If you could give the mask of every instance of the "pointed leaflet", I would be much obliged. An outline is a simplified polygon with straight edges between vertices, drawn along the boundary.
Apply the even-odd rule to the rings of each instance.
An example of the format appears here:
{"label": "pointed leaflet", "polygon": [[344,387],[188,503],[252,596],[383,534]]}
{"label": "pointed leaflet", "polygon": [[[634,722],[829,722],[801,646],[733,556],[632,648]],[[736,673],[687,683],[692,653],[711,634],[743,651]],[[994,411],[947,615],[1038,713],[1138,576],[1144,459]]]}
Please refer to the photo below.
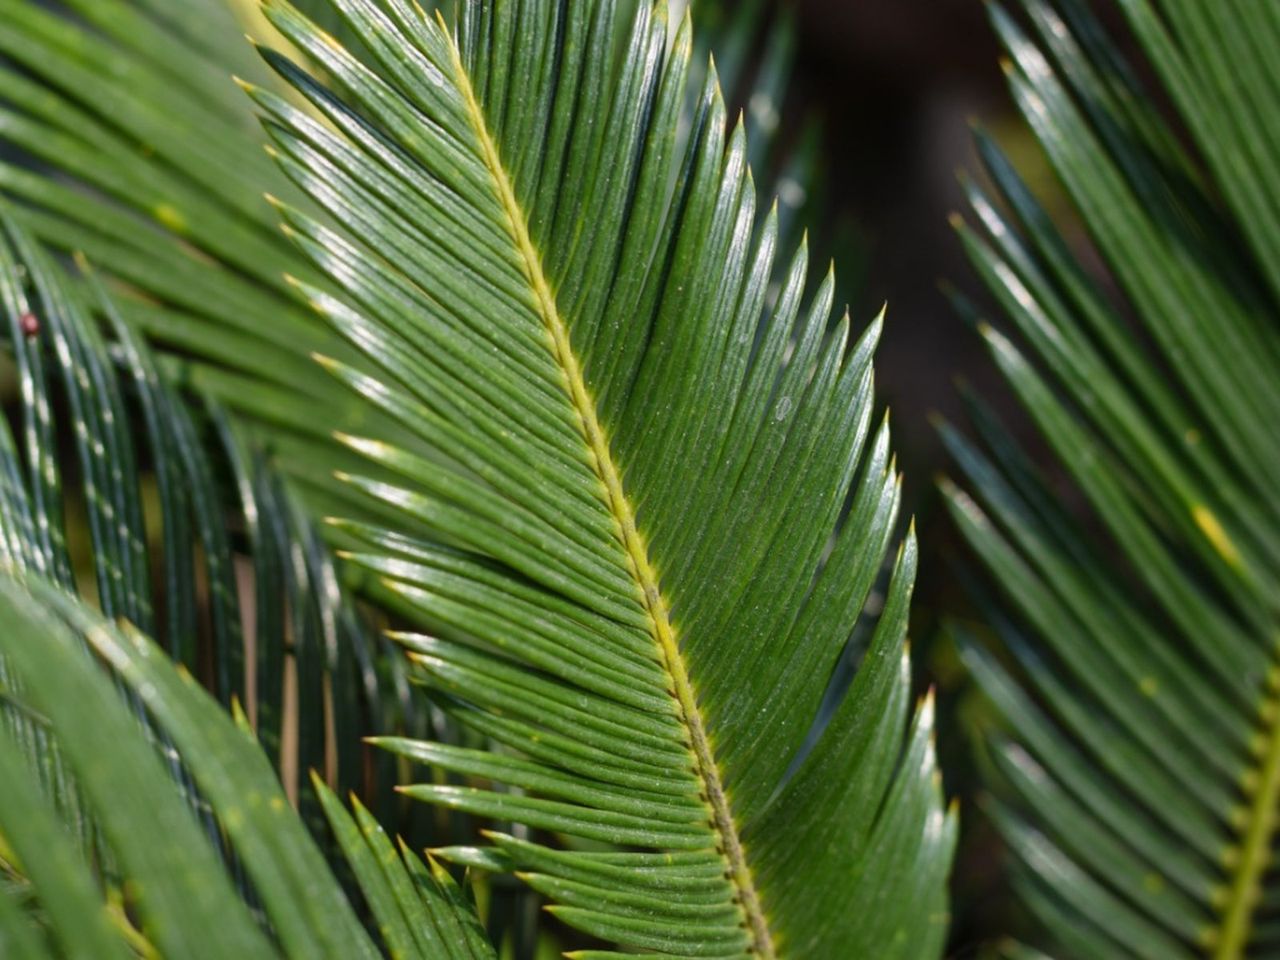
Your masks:
{"label": "pointed leaflet", "polygon": [[[115,628],[60,591],[34,578],[22,583],[0,576],[0,615],[8,628],[0,637],[0,649],[47,721],[49,732],[63,750],[127,883],[125,891],[147,948],[163,956],[373,958],[380,956],[253,738],[149,640],[130,628]],[[127,956],[118,931],[101,921],[106,910],[87,867],[32,794],[30,777],[7,735],[0,733],[0,762],[11,775],[0,803],[0,832],[12,838],[57,941],[77,956]],[[219,852],[210,846],[118,689],[122,687],[144,706],[153,724],[182,756],[252,883],[255,900],[271,927],[270,939],[232,888]],[[414,885],[418,913],[453,934],[417,955],[450,960],[483,960],[494,953],[477,935],[475,921],[444,880],[421,876],[411,881],[411,869],[400,868],[400,882]],[[0,914],[0,938],[23,921]],[[362,824],[370,830],[368,813],[357,807]]]}
{"label": "pointed leaflet", "polygon": [[[411,795],[482,815],[640,849],[556,855],[539,847],[506,849],[513,866],[553,899],[558,916],[606,939],[666,955],[919,956],[938,950],[946,911],[942,888],[955,823],[941,811],[925,711],[904,754],[902,721],[868,728],[871,693],[903,704],[907,676],[895,671],[846,698],[826,736],[775,799],[810,727],[832,668],[890,544],[897,496],[883,431],[864,463],[871,408],[870,361],[880,322],[851,344],[846,319],[831,325],[831,281],[806,297],[802,251],[772,299],[766,289],[776,252],[774,218],[758,229],[741,127],[729,134],[713,72],[687,138],[678,127],[690,46],[687,23],[670,39],[664,9],[589,2],[464,5],[456,33],[401,0],[345,0],[335,5],[377,69],[360,62],[284,2],[265,5],[272,22],[330,76],[346,102],[276,54],[265,55],[327,122],[253,87],[282,168],[342,226],[340,230],[283,206],[289,234],[346,291],[343,300],[301,283],[315,307],[382,369],[377,380],[326,359],[334,374],[428,441],[429,458],[370,437],[346,440],[396,479],[348,478],[354,487],[429,533],[425,538],[368,525],[345,525],[369,545],[354,558],[380,574],[436,636],[404,638],[419,676],[457,717],[525,756],[512,760],[455,750],[428,751],[433,764],[529,788],[526,794],[431,782],[406,788]],[[915,548],[900,560],[875,651],[887,664],[899,663]],[[681,892],[654,895],[653,877]],[[804,870],[773,867],[798,855]],[[811,917],[814,898],[832,907]]]}
{"label": "pointed leaflet", "polygon": [[1094,284],[1049,217],[989,137],[977,144],[999,196],[966,185],[981,231],[960,225],[960,239],[1017,333],[1017,339],[981,326],[994,359],[1083,495],[1094,517],[1084,525],[988,411],[975,409],[982,446],[945,435],[975,496],[948,487],[953,515],[1017,615],[988,610],[988,619],[1018,668],[1011,672],[967,639],[964,655],[976,679],[1015,732],[1016,744],[997,740],[994,767],[1005,790],[992,814],[1020,862],[1014,885],[1062,949],[1076,953],[1229,958],[1274,953],[1280,940],[1273,914],[1280,891],[1270,868],[1280,794],[1280,728],[1277,724],[1280,526],[1274,427],[1280,412],[1280,338],[1276,324],[1277,148],[1276,74],[1264,47],[1280,26],[1273,5],[1124,0],[1121,8],[1202,153],[1191,158],[1117,45],[1080,0],[1023,0],[1033,35],[999,6],[991,16],[1010,57],[1010,86],[1118,284]]}

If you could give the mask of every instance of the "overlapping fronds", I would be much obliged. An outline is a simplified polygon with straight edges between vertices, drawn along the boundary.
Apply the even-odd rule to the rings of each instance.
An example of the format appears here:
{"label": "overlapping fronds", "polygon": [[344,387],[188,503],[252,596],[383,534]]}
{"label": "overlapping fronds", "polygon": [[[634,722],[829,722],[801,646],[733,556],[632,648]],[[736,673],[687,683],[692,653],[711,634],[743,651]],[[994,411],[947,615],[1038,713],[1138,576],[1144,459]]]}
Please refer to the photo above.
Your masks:
{"label": "overlapping fronds", "polygon": [[[362,352],[367,374],[334,357],[320,363],[416,436],[427,457],[371,433],[343,439],[380,471],[342,478],[389,519],[339,525],[366,546],[353,552],[431,633],[400,635],[421,681],[453,716],[510,750],[479,752],[424,742],[388,741],[387,747],[467,780],[407,786],[410,796],[565,837],[557,847],[495,832],[494,847],[450,849],[452,859],[520,872],[566,922],[614,942],[662,956],[924,957],[940,951],[954,819],[943,811],[931,743],[931,706],[910,712],[904,637],[916,549],[910,537],[899,550],[877,629],[856,682],[812,751],[801,752],[835,662],[893,544],[898,495],[885,427],[871,435],[871,360],[880,322],[851,338],[848,317],[833,321],[829,278],[804,312],[806,254],[775,250],[776,218],[758,218],[741,125],[729,128],[714,71],[709,71],[690,133],[679,130],[690,56],[689,22],[669,30],[665,3],[465,3],[455,27],[402,0],[342,0],[333,4],[367,56],[359,59],[285,2],[265,5],[270,21],[329,78],[328,88],[277,53],[263,54],[311,108],[251,85],[282,169],[329,217],[325,222],[282,202],[289,234],[343,294],[296,280],[313,307]],[[776,259],[786,266],[780,291],[767,290]]]}
{"label": "overlapping fronds", "polygon": [[0,6],[0,135],[8,147],[0,166],[0,189],[15,201],[11,215],[43,242],[66,253],[79,252],[121,287],[115,301],[120,314],[155,346],[182,359],[159,355],[161,369],[226,406],[241,432],[256,426],[253,438],[293,480],[321,503],[335,454],[326,432],[371,415],[352,398],[333,392],[330,381],[305,357],[308,350],[344,352],[347,348],[300,304],[282,279],[285,272],[306,275],[307,263],[279,234],[264,192],[288,195],[289,185],[264,155],[250,105],[231,80],[231,73],[262,71],[223,0],[191,0],[176,17],[172,5],[131,0],[78,0],[53,6],[6,0]]}
{"label": "overlapping fronds", "polygon": [[[245,707],[265,747],[296,796],[298,774],[314,767],[337,786],[371,796],[381,778],[381,796],[389,799],[395,764],[382,762],[367,770],[361,736],[424,729],[416,710],[398,690],[394,671],[374,669],[387,644],[357,611],[339,584],[333,559],[256,448],[241,441],[215,406],[199,419],[159,375],[150,352],[120,315],[91,272],[72,278],[7,216],[0,212],[0,336],[14,357],[19,397],[16,433],[0,420],[0,562],[6,569],[39,575],[158,638],[175,661],[206,683],[226,706],[235,698]],[[282,753],[282,731],[287,724],[297,737]],[[108,319],[105,331],[91,316],[92,308]]]}
{"label": "overlapping fronds", "polygon": [[[70,0],[49,4],[0,0],[0,173],[0,190],[16,201],[12,215],[44,243],[66,252],[82,252],[101,272],[126,285],[117,298],[117,309],[156,347],[168,374],[223,403],[241,430],[249,430],[316,512],[335,506],[331,470],[343,461],[328,437],[331,429],[365,429],[390,437],[395,427],[375,408],[340,390],[306,356],[311,351],[354,362],[357,354],[301,304],[283,279],[287,275],[323,282],[280,233],[264,194],[304,203],[263,153],[251,105],[231,80],[232,75],[272,84],[241,34],[234,8],[253,6],[249,0],[188,0],[177,17],[172,6],[157,0]],[[747,66],[759,33],[760,5],[731,13],[712,1],[698,6],[697,18],[714,26],[700,35],[725,54],[742,98],[775,119],[791,50],[784,31],[771,40],[768,64],[755,74]],[[815,160],[812,148],[788,155],[773,148],[773,125],[759,124],[751,145],[785,183],[779,223],[793,232],[807,208]],[[337,28],[342,22],[322,0],[303,6]],[[399,443],[411,446],[414,437],[401,433]]]}
{"label": "overlapping fronds", "polygon": [[[17,580],[0,575],[0,657],[14,683],[4,716],[11,722],[16,711],[58,749],[97,835],[105,885],[51,808],[23,753],[21,728],[13,722],[0,723],[0,835],[6,842],[0,865],[17,869],[25,879],[22,908],[9,890],[0,896],[0,946],[6,959],[31,960],[69,956],[116,960],[137,956],[224,958],[368,958],[382,957],[306,828],[291,807],[272,767],[244,722],[240,726],[188,675],[132,627],[115,628],[39,576]],[[427,960],[482,960],[493,956],[470,907],[447,873],[402,847],[399,855],[357,802],[355,817],[317,780],[316,789],[378,923],[389,956]],[[223,832],[207,837],[149,740],[156,730],[183,760]],[[120,693],[122,688],[148,719],[147,733]],[[229,850],[239,875],[233,877],[223,862]],[[238,894],[237,887],[252,889],[252,906]]]}
{"label": "overlapping fronds", "polygon": [[958,523],[992,574],[1007,616],[988,606],[1004,659],[968,638],[964,652],[978,682],[1010,724],[1011,734],[993,734],[992,755],[1007,789],[992,813],[1021,864],[1018,887],[1066,956],[1268,957],[1280,949],[1280,881],[1271,864],[1280,791],[1280,663],[1280,489],[1275,484],[1280,416],[1280,99],[1275,44],[1280,38],[1280,9],[1273,4],[1122,0],[1117,4],[1179,118],[1176,128],[1163,119],[1157,95],[1082,1],[1023,0],[1028,31],[997,5],[991,15],[1007,52],[1010,87],[1109,270],[1108,282],[1096,281],[995,144],[980,134],[978,143],[996,194],[968,185],[978,229],[960,226],[961,239],[1017,334],[980,327],[998,364],[1075,485],[1087,517],[1031,464],[986,409],[975,410],[984,449],[947,434],[972,495],[948,490]]}
{"label": "overlapping fronds", "polygon": [[[327,551],[263,462],[237,440],[215,408],[201,425],[157,373],[152,358],[89,272],[74,281],[9,218],[0,214],[0,310],[21,393],[15,434],[0,420],[0,781],[0,874],[4,879],[0,940],[5,957],[187,955],[199,943],[200,956],[379,956],[327,863],[286,799],[285,788],[328,820],[379,925],[391,955],[424,958],[493,956],[448,875],[403,847],[399,856],[357,800],[358,829],[318,775],[314,793],[290,778],[311,767],[345,790],[376,794],[387,816],[395,763],[368,764],[360,737],[407,728],[392,657],[375,670],[382,644],[343,595]],[[197,675],[227,704],[245,704],[267,748],[264,752],[195,682]],[[102,624],[78,595],[130,626],[118,631]],[[253,587],[241,597],[237,565],[253,568]],[[117,673],[115,685],[83,648],[85,642]],[[139,632],[140,625],[163,636],[168,659]],[[90,317],[91,303],[111,322],[107,337]],[[233,544],[228,523],[243,520],[243,544]],[[243,635],[244,609],[253,610],[251,636]],[[76,543],[76,531],[88,528],[89,543]],[[295,742],[281,745],[286,725]],[[237,482],[228,490],[219,470]]]}
{"label": "overlapping fronds", "polygon": [[[182,23],[163,4],[73,1],[71,18],[21,3],[0,27],[7,140],[78,186],[15,163],[0,168],[23,224],[57,247],[84,252],[146,298],[119,302],[123,317],[180,359],[161,358],[162,371],[221,401],[316,505],[356,519],[336,528],[387,601],[434,632],[404,636],[422,679],[448,710],[514,755],[397,738],[386,745],[454,775],[408,791],[486,816],[561,834],[567,849],[500,835],[492,848],[451,848],[453,858],[521,872],[569,922],[610,940],[667,955],[920,956],[938,952],[945,924],[944,880],[955,823],[942,810],[925,705],[910,724],[904,638],[915,545],[901,548],[864,668],[814,749],[803,750],[838,653],[881,576],[898,514],[887,430],[871,433],[871,358],[879,323],[850,343],[847,318],[831,324],[832,282],[806,292],[806,258],[781,242],[795,189],[777,212],[758,209],[742,127],[729,136],[715,72],[693,65],[688,24],[669,32],[660,7],[587,2],[466,5],[456,32],[400,2],[337,6],[354,57],[281,4],[271,16],[313,68],[347,88],[353,110],[279,57],[273,64],[310,104],[274,97],[254,64],[235,65],[255,87],[289,183],[260,162],[241,107],[217,85],[228,21],[214,3],[195,3]],[[304,257],[276,237],[258,195],[279,196]],[[366,464],[336,451],[327,435],[337,427]],[[764,70],[761,90],[777,92],[782,70]],[[283,275],[330,321],[315,321]],[[356,390],[342,392],[308,353]],[[272,580],[257,571],[258,594],[271,597]]]}

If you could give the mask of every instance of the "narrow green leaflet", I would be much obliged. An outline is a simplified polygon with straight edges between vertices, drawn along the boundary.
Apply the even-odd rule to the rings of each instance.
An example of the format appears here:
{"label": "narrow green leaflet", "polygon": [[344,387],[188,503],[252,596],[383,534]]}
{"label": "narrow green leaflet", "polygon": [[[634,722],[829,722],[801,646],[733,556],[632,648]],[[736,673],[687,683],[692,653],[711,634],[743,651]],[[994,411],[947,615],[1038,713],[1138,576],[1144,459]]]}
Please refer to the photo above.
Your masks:
{"label": "narrow green leaflet", "polygon": [[[269,943],[238,896],[216,850],[210,844],[147,739],[105,676],[90,673],[97,668],[78,649],[71,634],[47,616],[32,616],[40,609],[30,599],[22,606],[16,582],[5,581],[3,654],[30,692],[31,701],[50,721],[51,730],[129,884],[149,940],[164,954],[174,956],[198,942],[209,957],[270,957]],[[23,824],[8,822],[5,834],[22,831]],[[44,656],[43,671],[30,662]],[[166,843],[155,843],[156,836],[166,837]],[[68,716],[74,709],[79,720]]]}
{"label": "narrow green leaflet", "polygon": [[[52,937],[68,956],[125,957],[140,945],[165,957],[273,957],[374,958],[381,957],[305,826],[290,806],[274,771],[253,737],[149,640],[130,627],[113,628],[57,588],[35,578],[21,582],[0,577],[0,655],[21,681],[67,761],[121,873],[129,915],[119,902],[104,901],[88,865],[43,803],[14,741],[0,733],[0,767],[7,779],[0,805],[0,833],[13,845],[41,906]],[[462,932],[424,949],[389,955],[437,960],[482,960],[494,954],[478,936],[475,920],[446,879],[388,864],[385,869],[402,885],[414,884],[415,924],[429,918],[442,927]],[[123,686],[182,757],[246,874],[270,933],[237,894],[220,852],[204,833],[117,686]],[[20,913],[0,911],[0,940],[27,937],[31,929]],[[115,684],[99,659],[115,674]]]}
{"label": "narrow green leaflet", "polygon": [[1122,0],[1118,5],[1179,114],[1181,130],[1166,124],[1140,72],[1081,0],[1022,0],[1022,19],[994,5],[991,19],[1005,47],[1010,88],[1091,235],[1115,283],[1095,281],[994,141],[979,133],[978,147],[995,193],[966,182],[974,225],[957,224],[962,243],[1008,320],[1009,333],[978,325],[997,364],[1076,486],[1090,516],[1082,519],[984,405],[972,409],[979,443],[943,430],[969,491],[945,485],[954,517],[1001,593],[982,602],[1002,657],[965,629],[960,645],[974,677],[1011,729],[989,734],[998,796],[990,813],[1018,862],[1014,884],[1064,956],[1230,957],[1271,956],[1280,948],[1280,889],[1271,865],[1280,801],[1280,603],[1280,493],[1275,484],[1280,396],[1280,309],[1275,239],[1280,233],[1280,115],[1274,45],[1280,18],[1273,4]]}
{"label": "narrow green leaflet", "polygon": [[[129,955],[111,921],[81,852],[50,809],[14,738],[7,731],[0,734],[0,774],[6,787],[0,794],[0,834],[16,854],[18,863],[39,895],[40,903],[50,918],[51,935],[66,955],[74,957],[100,957],[104,960],[125,960]],[[16,912],[11,918],[0,917],[0,926],[12,936],[21,936],[21,929],[28,926],[26,919]],[[9,945],[3,955],[24,956],[22,948]]]}
{"label": "narrow green leaflet", "polygon": [[[340,438],[370,464],[341,478],[386,520],[342,522],[340,532],[362,543],[349,558],[370,571],[430,633],[401,635],[418,680],[451,715],[513,753],[402,743],[388,745],[459,776],[404,787],[413,798],[566,837],[564,848],[495,834],[498,852],[460,850],[458,858],[515,869],[569,925],[653,956],[925,957],[939,953],[946,925],[945,880],[955,833],[933,762],[930,704],[911,712],[903,641],[916,552],[911,537],[898,550],[875,637],[856,682],[811,752],[801,752],[834,665],[893,548],[898,492],[885,428],[873,434],[871,360],[881,321],[852,337],[847,316],[832,323],[832,279],[805,293],[806,253],[776,250],[776,217],[758,218],[742,127],[729,129],[714,72],[709,70],[690,133],[679,135],[691,54],[689,21],[671,30],[664,3],[464,3],[454,27],[403,0],[338,0],[332,4],[365,53],[359,59],[284,1],[264,5],[269,20],[330,79],[327,88],[280,54],[263,53],[311,109],[250,84],[281,168],[329,217],[323,221],[281,202],[287,232],[343,295],[297,277],[296,286],[377,375],[330,356],[321,365],[417,438],[409,448],[370,431]],[[776,298],[767,290],[775,261],[784,267]]]}
{"label": "narrow green leaflet", "polygon": [[472,957],[478,960],[494,955],[470,907],[460,899],[461,892],[448,873],[432,860],[430,868],[401,841],[397,850],[373,816],[353,797],[354,819],[317,776],[312,780],[330,824],[356,876],[378,922],[379,929],[393,957]]}

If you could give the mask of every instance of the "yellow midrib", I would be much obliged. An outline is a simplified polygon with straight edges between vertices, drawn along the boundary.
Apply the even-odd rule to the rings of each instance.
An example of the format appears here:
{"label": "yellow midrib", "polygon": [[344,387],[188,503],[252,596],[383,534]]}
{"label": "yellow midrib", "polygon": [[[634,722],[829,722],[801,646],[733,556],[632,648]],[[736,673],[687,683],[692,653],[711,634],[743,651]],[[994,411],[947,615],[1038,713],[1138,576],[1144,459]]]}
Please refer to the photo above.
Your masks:
{"label": "yellow midrib", "polygon": [[777,956],[691,682],[686,669],[666,603],[635,522],[634,512],[624,489],[558,307],[529,232],[527,223],[476,99],[454,38],[449,37],[456,79],[509,223],[511,236],[520,253],[526,277],[537,298],[539,311],[545,324],[598,475],[607,492],[607,499],[650,620],[651,630],[666,666],[681,718],[687,730],[696,771],[703,784],[711,824],[720,838],[720,851],[737,894],[738,905],[752,938],[753,955],[772,960]]}
{"label": "yellow midrib", "polygon": [[1243,829],[1241,842],[1224,903],[1220,912],[1221,919],[1213,938],[1213,960],[1242,960],[1248,944],[1254,913],[1261,895],[1261,881],[1270,861],[1270,849],[1280,816],[1280,725],[1280,667],[1273,667],[1267,694],[1260,712],[1265,730],[1263,748]]}

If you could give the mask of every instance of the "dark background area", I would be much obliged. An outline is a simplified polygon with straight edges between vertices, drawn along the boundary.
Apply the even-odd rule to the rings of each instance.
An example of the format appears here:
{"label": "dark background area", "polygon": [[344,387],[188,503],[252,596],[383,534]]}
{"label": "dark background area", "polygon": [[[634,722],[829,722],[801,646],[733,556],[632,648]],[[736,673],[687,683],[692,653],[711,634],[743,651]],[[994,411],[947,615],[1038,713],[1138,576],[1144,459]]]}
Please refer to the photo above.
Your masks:
{"label": "dark background area", "polygon": [[955,413],[954,377],[981,377],[988,371],[979,342],[961,324],[938,288],[942,278],[976,295],[976,287],[946,218],[963,203],[956,171],[977,168],[969,130],[971,117],[996,130],[1016,123],[998,63],[998,51],[979,0],[805,0],[795,6],[799,29],[794,91],[797,102],[821,114],[830,166],[827,173],[835,215],[851,219],[860,237],[865,261],[850,309],[861,323],[887,302],[886,330],[877,365],[880,396],[893,407],[895,444],[915,500],[940,463],[938,444],[925,416],[930,412]]}

